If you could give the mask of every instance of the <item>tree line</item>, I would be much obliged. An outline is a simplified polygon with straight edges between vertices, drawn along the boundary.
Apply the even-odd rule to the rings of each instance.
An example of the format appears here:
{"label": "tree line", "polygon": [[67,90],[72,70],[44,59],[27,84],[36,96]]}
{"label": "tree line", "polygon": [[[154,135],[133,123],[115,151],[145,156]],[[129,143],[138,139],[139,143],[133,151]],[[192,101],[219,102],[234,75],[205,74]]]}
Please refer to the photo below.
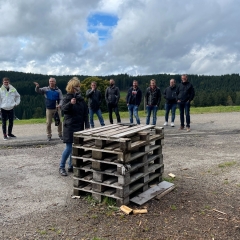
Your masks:
{"label": "tree line", "polygon": [[[41,118],[45,116],[45,110],[44,97],[36,93],[35,90],[34,81],[39,83],[41,87],[47,86],[49,78],[52,77],[56,78],[58,87],[62,90],[63,94],[66,94],[65,88],[68,81],[74,76],[70,75],[59,76],[28,73],[9,71],[0,71],[0,78],[9,77],[12,85],[16,88],[21,96],[21,103],[15,110],[16,116],[21,119]],[[229,74],[218,76],[196,75],[189,74],[188,79],[194,86],[196,95],[191,105],[196,107],[217,106],[221,105],[225,106],[230,105],[240,105],[240,78],[239,74]],[[160,87],[162,93],[169,84],[170,79],[175,79],[178,85],[181,81],[181,75],[179,74],[172,75],[168,74],[158,74],[133,76],[126,74],[120,74],[116,75],[98,76],[94,77],[83,75],[75,75],[81,80],[81,93],[84,98],[86,91],[90,86],[91,81],[96,81],[99,89],[103,95],[103,99],[101,108],[104,113],[108,110],[104,98],[104,94],[110,80],[112,77],[119,88],[121,92],[126,92],[132,85],[133,80],[137,80],[141,89],[144,93],[151,79],[155,79],[158,87]],[[120,111],[127,111],[126,103],[124,98],[121,98],[119,105]],[[162,98],[160,109],[164,109],[164,99]],[[143,108],[143,100],[140,106],[141,111]]]}

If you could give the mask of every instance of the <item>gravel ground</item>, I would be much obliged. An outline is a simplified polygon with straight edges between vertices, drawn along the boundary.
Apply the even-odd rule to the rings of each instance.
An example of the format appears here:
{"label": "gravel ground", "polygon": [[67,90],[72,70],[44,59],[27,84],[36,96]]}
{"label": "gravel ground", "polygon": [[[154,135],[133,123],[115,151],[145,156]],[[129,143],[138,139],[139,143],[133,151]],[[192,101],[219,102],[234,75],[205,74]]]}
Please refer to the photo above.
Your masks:
{"label": "gravel ground", "polygon": [[[56,127],[53,127],[53,141],[46,143],[45,124],[23,125],[14,125],[14,133],[18,138],[6,141],[0,140],[0,239],[117,239],[240,239],[240,153],[239,148],[240,138],[239,113],[234,113],[202,114],[191,116],[191,132],[178,131],[179,121],[177,116],[175,128],[165,127],[165,144],[163,149],[165,169],[164,176],[168,179],[167,174],[171,172],[177,176],[174,182],[176,189],[159,200],[153,199],[144,205],[148,210],[148,214],[140,215],[125,216],[116,208],[111,208],[103,204],[97,204],[84,198],[76,199],[71,198],[73,184],[71,175],[65,178],[58,175],[58,167],[61,154],[65,146],[57,137]],[[158,118],[159,125],[164,122],[163,116]],[[138,206],[132,205],[135,209]]]}

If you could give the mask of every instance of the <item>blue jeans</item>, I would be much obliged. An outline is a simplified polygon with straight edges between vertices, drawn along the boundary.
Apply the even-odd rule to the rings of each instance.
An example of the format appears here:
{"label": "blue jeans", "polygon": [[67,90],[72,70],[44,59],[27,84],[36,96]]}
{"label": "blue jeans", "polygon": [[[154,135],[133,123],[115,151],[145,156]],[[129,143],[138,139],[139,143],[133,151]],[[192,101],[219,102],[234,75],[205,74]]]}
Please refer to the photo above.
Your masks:
{"label": "blue jeans", "polygon": [[72,165],[72,157],[71,159],[72,151],[72,143],[66,143],[66,147],[62,154],[61,162],[60,163],[60,167],[61,169],[65,169],[65,165],[68,158],[69,156],[69,160],[68,164],[69,168],[70,168],[74,167]]}
{"label": "blue jeans", "polygon": [[94,113],[96,114],[98,118],[101,125],[102,126],[106,125],[104,123],[104,122],[101,111],[100,109],[96,110],[91,110],[93,109],[89,108],[89,112],[90,122],[91,127],[94,128],[94,123],[93,119]]}
{"label": "blue jeans", "polygon": [[176,107],[177,105],[176,103],[168,104],[166,102],[165,107],[165,121],[168,122],[168,120],[170,109],[171,111],[171,122],[174,122],[175,118]]}
{"label": "blue jeans", "polygon": [[156,125],[157,118],[157,114],[158,106],[150,106],[148,104],[146,108],[147,112],[146,123],[148,126],[150,122],[151,113],[152,111],[153,115],[152,125]]}
{"label": "blue jeans", "polygon": [[184,111],[185,109],[186,121],[186,127],[190,127],[190,102],[178,102],[178,104],[180,112],[180,118],[181,126],[184,127]]}
{"label": "blue jeans", "polygon": [[133,114],[136,119],[137,124],[140,124],[140,120],[138,114],[138,107],[137,105],[129,104],[128,107],[130,122],[131,123],[133,123]]}

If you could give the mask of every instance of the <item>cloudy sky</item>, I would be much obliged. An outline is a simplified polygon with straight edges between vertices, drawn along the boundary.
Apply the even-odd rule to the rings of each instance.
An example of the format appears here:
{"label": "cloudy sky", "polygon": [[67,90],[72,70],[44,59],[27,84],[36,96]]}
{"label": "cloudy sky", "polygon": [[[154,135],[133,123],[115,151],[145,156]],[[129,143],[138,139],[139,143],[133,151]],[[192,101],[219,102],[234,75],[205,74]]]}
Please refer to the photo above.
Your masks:
{"label": "cloudy sky", "polygon": [[0,70],[8,70],[47,74],[64,75],[68,74],[99,75],[126,73],[133,75],[138,75],[158,73],[180,73],[214,75],[240,73],[240,33],[239,29],[240,17],[240,0],[234,0],[53,0],[0,0]]}

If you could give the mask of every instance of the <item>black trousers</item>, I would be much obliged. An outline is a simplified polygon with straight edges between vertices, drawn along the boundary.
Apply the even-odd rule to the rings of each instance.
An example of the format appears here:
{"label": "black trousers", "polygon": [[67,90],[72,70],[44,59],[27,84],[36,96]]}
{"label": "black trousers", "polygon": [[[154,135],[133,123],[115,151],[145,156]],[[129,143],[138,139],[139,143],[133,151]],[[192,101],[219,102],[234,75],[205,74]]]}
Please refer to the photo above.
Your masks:
{"label": "black trousers", "polygon": [[13,109],[9,110],[7,110],[1,109],[2,121],[2,130],[4,135],[7,134],[6,130],[7,126],[6,125],[8,119],[9,122],[8,127],[8,134],[12,134],[13,125],[14,115],[14,111]]}
{"label": "black trousers", "polygon": [[113,111],[115,112],[117,119],[117,123],[121,123],[121,121],[119,113],[118,105],[109,103],[108,104],[109,120],[111,124],[113,124],[113,120],[112,115]]}

